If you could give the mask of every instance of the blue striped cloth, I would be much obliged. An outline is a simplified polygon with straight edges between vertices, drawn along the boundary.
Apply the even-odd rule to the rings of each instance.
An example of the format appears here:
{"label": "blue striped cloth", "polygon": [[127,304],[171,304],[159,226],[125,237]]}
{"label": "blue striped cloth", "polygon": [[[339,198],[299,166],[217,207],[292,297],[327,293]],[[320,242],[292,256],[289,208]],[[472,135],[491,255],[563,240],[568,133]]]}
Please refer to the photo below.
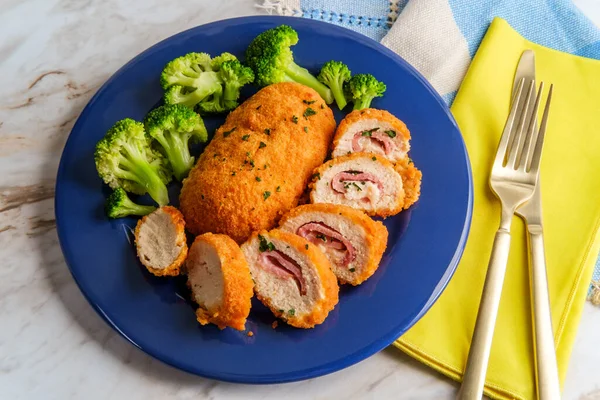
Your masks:
{"label": "blue striped cloth", "polygon": [[[417,68],[432,84],[450,105],[489,25],[494,17],[501,17],[527,39],[541,45],[572,54],[600,59],[600,30],[569,0],[497,0],[493,1],[471,0],[263,0],[258,6],[270,12],[321,20],[352,29],[380,42],[393,50]],[[593,276],[594,281],[600,281],[600,260],[599,256]]]}

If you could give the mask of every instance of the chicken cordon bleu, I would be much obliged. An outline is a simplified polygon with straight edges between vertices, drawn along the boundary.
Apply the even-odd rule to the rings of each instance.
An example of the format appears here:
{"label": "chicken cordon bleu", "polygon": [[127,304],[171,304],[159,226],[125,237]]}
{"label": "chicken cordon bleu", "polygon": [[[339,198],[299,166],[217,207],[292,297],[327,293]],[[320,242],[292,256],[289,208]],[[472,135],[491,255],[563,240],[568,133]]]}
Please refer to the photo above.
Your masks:
{"label": "chicken cordon bleu", "polygon": [[169,206],[163,206],[139,220],[135,230],[135,242],[138,257],[143,265],[153,274],[157,276],[175,276],[179,275],[181,266],[185,260],[188,253],[185,231],[185,223],[182,215],[176,208]]}
{"label": "chicken cordon bleu", "polygon": [[381,222],[372,220],[364,213],[347,206],[328,204],[308,204],[296,208],[292,210],[281,219],[279,229],[291,232],[303,237],[321,249],[329,259],[332,269],[340,283],[349,283],[353,285],[359,285],[371,276],[377,269],[387,245],[388,231]]}
{"label": "chicken cordon bleu", "polygon": [[314,90],[302,85],[288,82],[275,84],[265,87],[229,114],[224,124],[216,132],[214,137],[201,155],[197,164],[184,182],[180,197],[180,208],[185,217],[188,230],[194,234],[210,232],[227,234],[239,243],[244,242],[253,231],[273,228],[283,213],[297,205],[315,168],[322,164],[328,152],[335,128],[335,121],[331,110]]}
{"label": "chicken cordon bleu", "polygon": [[407,153],[410,149],[410,132],[403,122],[387,111],[369,108],[370,109],[356,110],[351,112],[340,122],[333,140],[333,157],[337,157],[358,152],[378,154],[394,163],[407,157]]}
{"label": "chicken cordon bleu", "polygon": [[397,214],[403,209],[405,196],[402,178],[392,163],[380,156],[367,153],[354,153],[350,155],[338,157],[327,162],[317,169],[313,175],[313,181],[310,186],[311,190],[311,203],[325,203],[346,205],[364,211],[369,215],[385,217]]}
{"label": "chicken cordon bleu", "polygon": [[311,328],[323,322],[338,302],[338,295],[339,289],[336,277],[332,271],[330,263],[325,254],[306,239],[291,233],[275,229],[268,232],[264,231],[254,233],[241,247],[248,263],[255,283],[255,292],[259,300],[264,304],[278,317],[282,319],[292,326],[300,328]]}
{"label": "chicken cordon bleu", "polygon": [[197,236],[190,249],[186,264],[188,283],[193,299],[199,306],[196,312],[197,321],[203,325],[210,323],[217,325],[221,329],[231,327],[238,330],[244,330],[246,321],[251,308],[251,299],[253,295],[253,284],[248,265],[237,243],[225,235],[209,233]]}

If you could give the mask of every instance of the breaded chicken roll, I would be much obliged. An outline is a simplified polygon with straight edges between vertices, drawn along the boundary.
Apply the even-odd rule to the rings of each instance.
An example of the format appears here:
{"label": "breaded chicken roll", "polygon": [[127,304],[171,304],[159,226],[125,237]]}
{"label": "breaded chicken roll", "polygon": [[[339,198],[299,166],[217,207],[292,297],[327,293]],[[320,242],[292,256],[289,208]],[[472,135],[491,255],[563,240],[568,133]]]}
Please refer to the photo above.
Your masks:
{"label": "breaded chicken roll", "polygon": [[370,109],[356,110],[348,114],[339,125],[334,136],[332,157],[337,157],[357,152],[364,152],[377,154],[382,156],[394,163],[406,157],[410,147],[410,132],[403,122],[387,111],[368,108]]}
{"label": "breaded chicken roll", "polygon": [[175,276],[179,275],[181,266],[185,260],[188,253],[185,231],[185,223],[182,214],[175,208],[171,206],[163,206],[139,220],[135,230],[135,240],[138,257],[143,265],[153,274],[157,276]]}
{"label": "breaded chicken roll", "polygon": [[402,179],[405,196],[403,208],[406,209],[412,205],[419,199],[420,195],[422,175],[421,171],[417,169],[411,159],[406,157],[398,161],[395,166],[396,171],[401,175]]}
{"label": "breaded chicken roll", "polygon": [[315,91],[303,85],[292,83],[280,83],[265,87],[229,114],[224,124],[216,132],[214,137],[201,156],[196,166],[184,182],[180,197],[180,207],[186,219],[187,227],[194,234],[209,232],[227,234],[239,243],[244,242],[253,231],[273,228],[281,215],[297,205],[315,168],[324,162],[335,128],[335,122],[332,111]]}
{"label": "breaded chicken roll", "polygon": [[308,204],[296,208],[292,210],[282,218],[279,229],[291,232],[303,237],[321,249],[329,259],[332,269],[340,283],[349,283],[353,285],[359,285],[371,276],[377,269],[387,245],[388,232],[386,228],[381,222],[373,220],[364,213],[347,206],[328,204]]}
{"label": "breaded chicken roll", "polygon": [[324,164],[315,171],[311,185],[311,203],[318,203],[343,204],[364,211],[369,215],[385,217],[397,214],[403,209],[405,196],[402,178],[391,163],[382,157],[367,153],[356,153],[349,155],[335,158]]}
{"label": "breaded chicken roll", "polygon": [[330,267],[330,263],[322,251],[302,237],[276,229],[269,232],[265,231],[253,234],[248,241],[241,246],[244,254],[249,264],[251,273],[255,283],[255,292],[259,300],[264,304],[278,317],[282,319],[292,326],[300,328],[311,328],[323,322],[338,302],[338,295],[339,289],[336,278]]}
{"label": "breaded chicken roll", "polygon": [[237,243],[225,235],[207,233],[196,238],[190,249],[186,264],[188,276],[188,284],[192,294],[192,298],[199,306],[196,312],[198,322],[203,325],[213,323],[221,329],[229,327],[239,330],[244,330],[246,321],[250,311],[253,292],[253,284],[248,265]]}

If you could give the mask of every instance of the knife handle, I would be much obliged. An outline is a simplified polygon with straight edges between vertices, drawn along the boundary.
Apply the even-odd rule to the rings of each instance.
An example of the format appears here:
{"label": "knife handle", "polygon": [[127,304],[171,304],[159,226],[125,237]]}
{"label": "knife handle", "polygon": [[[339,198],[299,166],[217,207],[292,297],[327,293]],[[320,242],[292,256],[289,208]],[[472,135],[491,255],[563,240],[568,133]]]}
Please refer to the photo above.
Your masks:
{"label": "knife handle", "polygon": [[555,349],[549,298],[546,265],[545,260],[543,235],[541,226],[528,226],[528,231],[531,259],[531,285],[533,309],[534,342],[536,359],[536,376],[538,391],[538,399],[543,400],[560,400],[560,388]]}

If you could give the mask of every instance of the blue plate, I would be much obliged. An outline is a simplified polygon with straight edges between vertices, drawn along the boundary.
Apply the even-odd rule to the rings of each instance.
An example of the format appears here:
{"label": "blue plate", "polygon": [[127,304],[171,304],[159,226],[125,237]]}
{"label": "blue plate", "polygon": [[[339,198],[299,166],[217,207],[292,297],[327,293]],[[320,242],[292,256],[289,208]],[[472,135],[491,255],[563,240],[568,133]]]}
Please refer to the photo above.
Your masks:
{"label": "blue plate", "polygon": [[[283,17],[249,17],[220,21],[188,30],[163,41],[137,56],[111,77],[89,102],[72,130],[64,150],[58,172],[56,190],[56,216],[60,241],[65,258],[75,280],[90,303],[111,326],[140,349],[173,366],[202,376],[226,381],[250,383],[276,383],[300,380],[327,374],[356,363],[385,348],[412,326],[436,300],[452,276],[464,248],[472,214],[472,183],[469,162],[461,135],[446,105],[424,78],[402,59],[379,44],[357,33],[329,24],[311,20]],[[371,73],[388,85],[386,95],[373,101],[373,107],[388,110],[404,121],[412,132],[412,157],[424,175],[421,199],[411,209],[384,221],[390,233],[388,247],[377,273],[360,287],[341,287],[339,304],[322,325],[310,330],[294,329],[282,323],[275,330],[270,327],[275,318],[255,299],[247,326],[254,334],[200,325],[196,322],[193,305],[188,302],[183,278],[158,278],[148,274],[138,261],[131,241],[136,219],[108,220],[102,208],[108,191],[97,176],[93,159],[94,145],[117,120],[128,117],[140,120],[162,99],[158,75],[169,60],[193,50],[215,55],[227,51],[242,57],[249,42],[261,32],[280,24],[289,24],[298,31],[300,42],[293,48],[296,62],[316,73],[322,64],[331,59],[345,61],[354,73]],[[223,118],[206,118],[210,133],[223,122]],[[173,185],[170,196],[175,204],[179,187]],[[248,88],[245,98],[257,89]],[[344,115],[338,111],[335,116],[339,121]]]}

